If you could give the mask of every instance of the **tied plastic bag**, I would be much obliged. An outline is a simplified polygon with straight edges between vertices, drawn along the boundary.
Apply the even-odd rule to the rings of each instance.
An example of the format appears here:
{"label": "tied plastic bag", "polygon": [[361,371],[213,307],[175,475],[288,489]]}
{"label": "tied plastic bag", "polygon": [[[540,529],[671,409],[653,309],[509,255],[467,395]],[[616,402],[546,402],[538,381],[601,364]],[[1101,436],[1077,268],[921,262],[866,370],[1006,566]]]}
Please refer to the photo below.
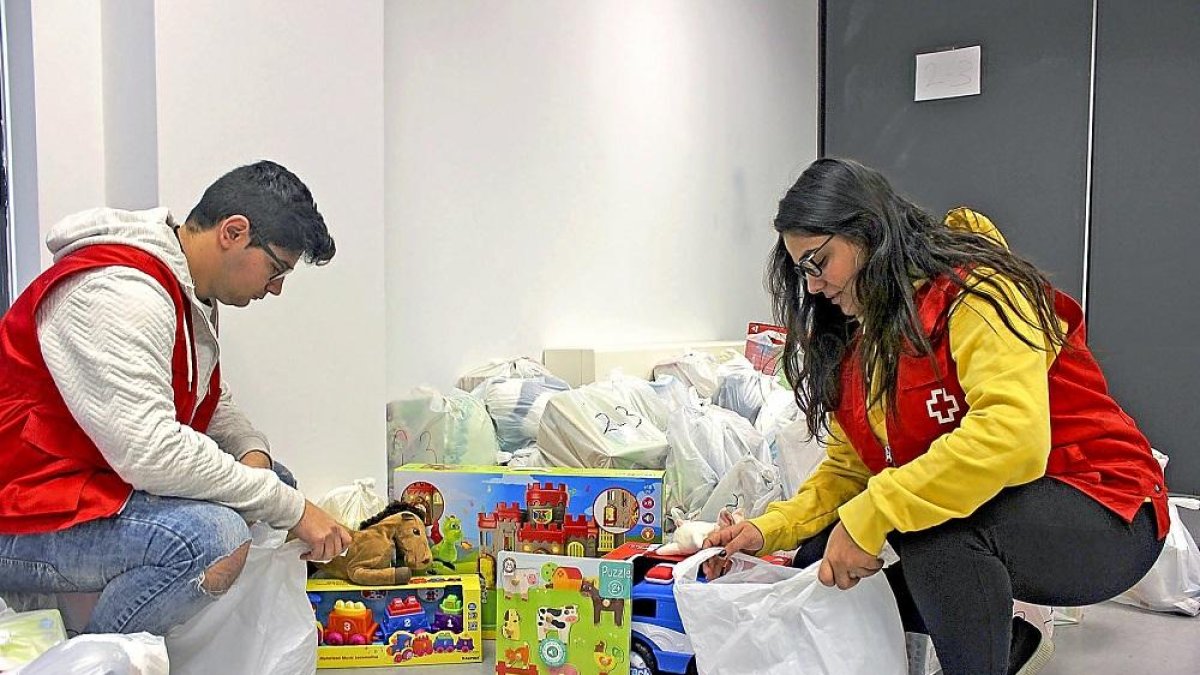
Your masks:
{"label": "tied plastic bag", "polygon": [[584,468],[660,469],[664,466],[667,444],[665,435],[652,423],[613,393],[592,386],[555,394],[548,401],[538,433],[537,443],[548,466]]}
{"label": "tied plastic bag", "polygon": [[317,625],[306,592],[307,567],[300,557],[309,547],[301,540],[284,541],[287,533],[256,522],[251,528],[252,544],[243,570],[229,590],[186,622],[171,630],[166,640],[172,675],[211,675],[215,673],[252,673],[256,675],[296,675],[316,672]]}
{"label": "tied plastic bag", "polygon": [[736,365],[724,365],[719,368],[719,383],[713,397],[714,404],[737,413],[754,425],[767,398],[772,392],[781,388],[773,377],[755,371],[744,358]]}
{"label": "tied plastic bag", "polygon": [[1132,588],[1113,600],[1155,611],[1195,616],[1200,615],[1200,549],[1179,516],[1178,508],[1200,509],[1200,499],[1171,497],[1169,501],[1170,527],[1162,552],[1150,571]]}
{"label": "tied plastic bag", "polygon": [[53,648],[28,665],[15,671],[12,675],[169,675],[168,655],[163,638],[145,632],[132,634],[97,634],[79,635]]}
{"label": "tied plastic bag", "polygon": [[570,388],[566,382],[551,376],[543,376],[534,378],[517,378],[495,377],[484,381],[471,394],[483,402],[494,423],[500,452],[511,453],[532,443],[536,437],[545,406],[550,396]]}
{"label": "tied plastic bag", "polygon": [[754,518],[763,514],[770,503],[782,499],[784,495],[778,469],[774,465],[767,463],[752,455],[746,455],[739,459],[721,478],[696,517],[700,520],[716,520],[723,509],[739,509],[745,512],[747,518]]}
{"label": "tied plastic bag", "polygon": [[332,489],[317,501],[316,505],[334,517],[341,524],[351,530],[356,530],[363,521],[381,512],[387,505],[387,499],[375,493],[375,480],[371,478],[355,479],[353,484]]}
{"label": "tied plastic bag", "polygon": [[869,576],[847,591],[823,586],[817,579],[818,564],[802,570],[777,565],[742,554],[731,556],[732,571],[708,584],[696,580],[701,564],[721,550],[708,548],[676,565],[674,592],[679,612],[696,655],[696,663],[699,674],[753,675],[904,675],[907,671],[904,631],[892,592],[883,574]]}
{"label": "tied plastic bag", "polygon": [[695,388],[699,396],[704,399],[710,399],[717,388],[718,380],[717,368],[718,364],[716,357],[710,354],[701,352],[690,352],[682,356],[662,362],[654,366],[652,373],[655,379],[667,375],[677,378],[687,386]]}
{"label": "tied plastic bag", "polygon": [[444,396],[434,388],[416,387],[408,397],[389,402],[387,406],[388,434],[388,493],[393,495],[392,470],[406,463],[460,464],[487,465],[495,463],[498,450],[495,428],[484,404],[465,391],[454,389]]}
{"label": "tied plastic bag", "polygon": [[459,389],[466,391],[473,391],[483,382],[493,377],[499,377],[525,379],[553,375],[542,363],[527,357],[518,357],[511,359],[494,359],[484,364],[471,369],[458,378],[456,385]]}
{"label": "tied plastic bag", "polygon": [[608,379],[588,385],[583,388],[610,393],[622,401],[626,407],[651,423],[662,432],[666,430],[669,408],[669,404],[647,380],[626,375],[619,369],[615,369],[610,375]]}
{"label": "tied plastic bag", "polygon": [[[669,448],[665,462],[664,489],[664,506],[670,513],[678,509],[686,519],[714,520],[723,502],[712,509],[704,509],[718,483],[743,457],[751,456],[766,464],[771,464],[770,453],[761,436],[748,421],[735,413],[716,406],[688,405],[670,414],[667,431]],[[745,499],[733,506],[747,506],[751,500]],[[700,515],[702,508],[707,512],[705,516]]]}

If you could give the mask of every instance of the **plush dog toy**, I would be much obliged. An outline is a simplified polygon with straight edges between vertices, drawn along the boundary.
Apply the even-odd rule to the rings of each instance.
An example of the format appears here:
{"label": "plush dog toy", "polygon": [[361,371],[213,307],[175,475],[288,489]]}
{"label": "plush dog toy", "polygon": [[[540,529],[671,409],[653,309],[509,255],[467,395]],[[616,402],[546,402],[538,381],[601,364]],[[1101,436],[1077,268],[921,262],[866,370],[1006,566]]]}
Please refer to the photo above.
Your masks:
{"label": "plush dog toy", "polygon": [[425,527],[425,514],[419,507],[403,502],[393,501],[381,512],[362,522],[358,531],[352,532],[352,542],[345,554],[317,567],[326,575],[347,580],[360,585],[393,585],[407,583],[415,573],[419,574],[427,570],[433,561]]}
{"label": "plush dog toy", "polygon": [[722,508],[718,516],[718,523],[702,521],[684,521],[679,524],[673,534],[671,541],[658,548],[655,552],[665,555],[690,555],[697,552],[702,548],[704,539],[711,533],[719,527],[726,527],[745,520],[744,513],[740,508],[734,511],[730,512],[728,508]]}

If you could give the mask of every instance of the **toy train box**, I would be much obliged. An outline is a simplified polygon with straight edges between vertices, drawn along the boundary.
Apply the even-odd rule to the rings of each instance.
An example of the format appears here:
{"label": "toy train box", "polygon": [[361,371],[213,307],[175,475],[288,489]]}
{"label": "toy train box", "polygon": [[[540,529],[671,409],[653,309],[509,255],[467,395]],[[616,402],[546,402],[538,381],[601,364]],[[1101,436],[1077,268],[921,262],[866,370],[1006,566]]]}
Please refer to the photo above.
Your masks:
{"label": "toy train box", "polygon": [[477,575],[414,578],[409,584],[393,586],[359,586],[336,579],[309,579],[307,588],[318,626],[317,668],[347,668],[377,666],[457,664],[482,661],[481,618],[482,614],[481,587]]}
{"label": "toy train box", "polygon": [[531,672],[582,675],[626,675],[630,674],[631,596],[632,562],[590,559],[502,551],[498,554],[499,578],[495,593],[500,622],[496,639],[496,674],[503,675]]}
{"label": "toy train box", "polygon": [[393,498],[425,507],[434,561],[433,573],[452,574],[478,573],[483,581],[483,638],[495,638],[497,557],[501,551],[568,556],[578,558],[598,558],[628,541],[659,542],[662,536],[662,471],[564,468],[514,469],[497,466],[454,466],[410,464],[395,469]]}

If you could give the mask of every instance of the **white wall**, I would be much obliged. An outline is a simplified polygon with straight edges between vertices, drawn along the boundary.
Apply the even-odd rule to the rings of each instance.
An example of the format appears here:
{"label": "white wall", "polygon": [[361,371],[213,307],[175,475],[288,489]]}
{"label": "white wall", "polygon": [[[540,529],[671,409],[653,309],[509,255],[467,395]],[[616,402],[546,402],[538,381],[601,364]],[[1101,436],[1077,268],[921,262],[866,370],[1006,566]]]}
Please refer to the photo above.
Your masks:
{"label": "white wall", "polygon": [[544,347],[608,345],[677,340],[738,339],[748,321],[770,318],[761,275],[774,235],[770,225],[779,197],[816,153],[817,2],[700,2],[685,0],[579,2],[459,0],[453,3],[414,0],[386,4],[387,272],[388,395],[392,398],[423,382],[447,388],[463,370],[493,357],[525,354],[539,358]]}
{"label": "white wall", "polygon": [[[283,296],[222,313],[223,368],[240,402],[313,496],[363,475],[384,479],[384,402],[423,381],[447,387],[463,369],[492,356],[538,354],[545,347],[738,337],[747,321],[769,315],[760,275],[773,238],[770,223],[779,196],[816,153],[817,1],[493,2],[360,2],[348,7],[318,0],[208,0],[202,3],[141,0],[113,9],[95,0],[38,0],[34,18],[40,208],[43,226],[72,211],[112,200],[139,200],[155,181],[158,201],[183,217],[212,180],[233,166],[268,157],[294,170],[311,188],[339,246],[333,263],[289,276]],[[153,98],[152,120],[145,105],[115,97]],[[153,53],[153,68],[136,56]]]}
{"label": "white wall", "polygon": [[384,319],[382,315],[384,254],[383,237],[383,2],[355,2],[354,10],[321,0],[209,0],[199,3],[156,2],[159,177],[162,201],[184,217],[209,183],[231,167],[268,157],[293,170],[310,188],[336,242],[337,255],[327,267],[301,269],[289,277],[280,298],[269,298],[243,310],[228,308],[222,313],[222,368],[242,408],[271,439],[276,454],[291,467],[311,496],[363,476],[385,477]]}
{"label": "white wall", "polygon": [[38,222],[37,248],[41,270],[49,265],[51,257],[44,244],[45,235],[51,226],[66,215],[106,203],[104,175],[105,171],[101,34],[101,10],[99,2],[80,2],[73,0],[40,0],[32,3],[32,22],[34,53],[34,89],[36,105]]}

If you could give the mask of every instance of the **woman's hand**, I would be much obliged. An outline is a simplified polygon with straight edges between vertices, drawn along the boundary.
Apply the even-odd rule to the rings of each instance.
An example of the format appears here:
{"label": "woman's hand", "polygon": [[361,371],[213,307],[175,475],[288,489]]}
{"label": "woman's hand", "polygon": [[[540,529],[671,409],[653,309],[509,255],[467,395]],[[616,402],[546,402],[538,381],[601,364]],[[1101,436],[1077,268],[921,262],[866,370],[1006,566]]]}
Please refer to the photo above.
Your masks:
{"label": "woman's hand", "polygon": [[818,572],[818,580],[826,586],[836,585],[839,589],[846,590],[856,585],[860,579],[873,575],[882,569],[883,561],[861,549],[844,528],[840,521],[831,532]]}
{"label": "woman's hand", "polygon": [[732,553],[741,552],[753,554],[759,552],[765,544],[764,536],[755,526],[748,521],[742,521],[731,525],[717,528],[704,539],[703,548],[707,548],[719,546],[725,548],[718,556],[711,558],[704,563],[702,567],[706,577],[710,580],[720,577],[727,571],[730,565],[728,558]]}

